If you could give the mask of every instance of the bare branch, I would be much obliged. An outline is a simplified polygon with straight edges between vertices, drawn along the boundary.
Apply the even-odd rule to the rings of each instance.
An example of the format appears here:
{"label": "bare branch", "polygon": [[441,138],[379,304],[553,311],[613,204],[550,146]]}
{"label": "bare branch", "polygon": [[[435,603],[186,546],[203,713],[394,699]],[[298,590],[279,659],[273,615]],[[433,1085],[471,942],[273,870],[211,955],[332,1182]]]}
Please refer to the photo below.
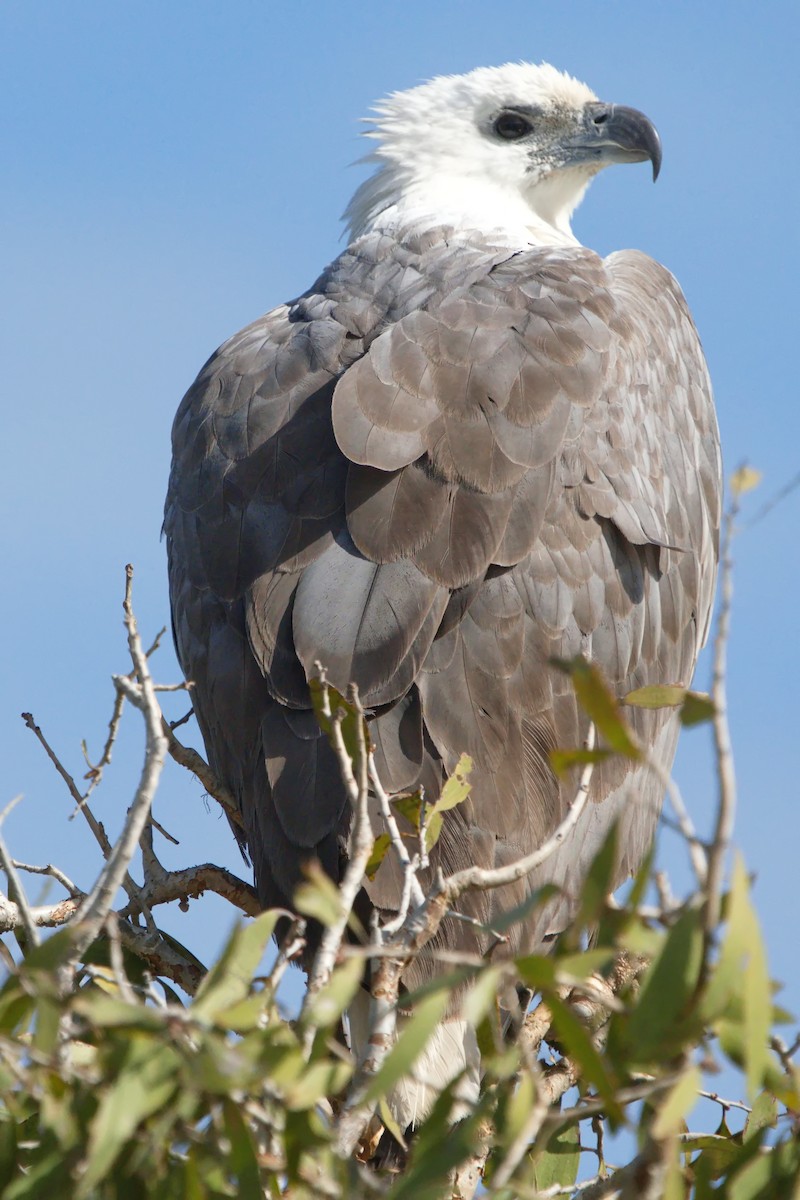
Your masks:
{"label": "bare branch", "polygon": [[[390,804],[389,798],[379,778],[373,754],[370,750],[369,759],[369,776],[373,791],[378,801],[382,817],[391,841],[392,846],[401,864],[403,871],[403,891],[396,918],[384,924],[383,929],[384,934],[397,932],[405,921],[410,903],[420,906],[424,901],[424,893],[417,876],[417,872],[421,865],[419,855],[412,859],[407,850]],[[420,828],[424,839],[424,822],[420,818]]]}
{"label": "bare branch", "polygon": [[74,882],[62,871],[51,863],[41,866],[25,863],[13,859],[13,864],[17,870],[24,871],[29,874],[42,875],[51,877],[63,886],[70,896],[82,896],[83,894]]}
{"label": "bare branch", "polygon": [[738,513],[738,496],[734,495],[724,521],[721,551],[721,600],[714,645],[714,664],[711,696],[714,706],[713,726],[717,763],[719,792],[717,813],[713,837],[708,854],[708,870],[705,909],[705,928],[707,939],[711,936],[719,921],[723,871],[732,836],[736,804],[736,783],[729,727],[727,717],[726,662],[733,591],[733,565],[731,549],[735,520]]}
{"label": "bare branch", "polygon": [[[173,759],[199,779],[207,794],[219,803],[231,823],[238,829],[243,829],[243,820],[234,796],[219,779],[208,764],[196,750],[181,743],[175,736],[172,730],[183,722],[177,722],[172,727],[162,716],[161,731],[167,743],[168,752]],[[187,714],[183,720],[187,720],[191,714]]]}
{"label": "bare branch", "polygon": [[[74,897],[63,900],[57,904],[44,906],[29,906],[29,913],[34,925],[43,928],[56,928],[67,924],[75,915],[84,897],[81,892]],[[10,932],[25,927],[21,909],[18,904],[0,895],[0,933]]]}
{"label": "bare branch", "polygon": [[[467,868],[449,877],[445,885],[449,896],[452,901],[469,889],[487,890],[497,888],[519,880],[544,863],[560,846],[577,823],[587,803],[594,766],[594,762],[589,762],[584,766],[576,794],[565,817],[551,836],[538,849],[527,856],[504,867],[488,870],[475,867]],[[585,742],[585,749],[592,750],[595,739],[595,731],[592,723]]]}
{"label": "bare branch", "polygon": [[[9,888],[14,894],[25,932],[32,946],[38,946],[40,942],[37,928],[25,893],[15,867],[14,862],[5,844],[4,839],[0,835],[0,864],[5,872],[9,883]],[[0,815],[0,827],[9,814],[22,797],[17,795],[6,807]]]}
{"label": "bare branch", "polygon": [[100,877],[82,905],[77,919],[82,925],[76,948],[76,957],[80,956],[97,936],[110,911],[116,894],[122,884],[148,818],[151,805],[166,754],[167,744],[161,728],[163,718],[153,688],[146,656],[143,652],[131,603],[132,567],[126,568],[126,593],[123,605],[130,652],[139,683],[138,707],[143,711],[146,731],[146,752],[141,778],[122,833],[113,848]]}
{"label": "bare branch", "polygon": [[701,889],[705,887],[708,871],[708,859],[706,845],[698,836],[679,789],[673,778],[652,756],[648,756],[647,765],[656,775],[666,792],[675,816],[677,827],[685,842],[695,876]]}
{"label": "bare branch", "polygon": [[47,741],[41,729],[35,721],[32,712],[22,712],[21,717],[27,728],[34,733],[59,774],[66,784],[70,794],[78,807],[82,806],[84,797],[76,785],[73,777],[66,769]]}
{"label": "bare branch", "polygon": [[368,808],[369,794],[368,757],[363,712],[355,685],[351,685],[348,691],[348,699],[357,712],[356,733],[356,754],[352,763],[344,742],[341,726],[344,713],[330,711],[328,690],[324,672],[320,669],[320,678],[323,688],[323,702],[328,708],[333,748],[342,771],[342,776],[354,816],[349,861],[344,877],[339,886],[341,910],[338,919],[325,930],[311,970],[304,1007],[306,1012],[312,999],[329,978],[339,951],[356,897],[362,886],[366,868],[374,843]]}
{"label": "bare branch", "polygon": [[228,870],[210,863],[164,872],[153,882],[141,890],[141,897],[132,899],[118,915],[127,917],[139,911],[142,900],[151,908],[178,900],[185,907],[189,899],[199,898],[206,892],[212,892],[227,900],[248,916],[256,916],[262,911],[254,888]]}

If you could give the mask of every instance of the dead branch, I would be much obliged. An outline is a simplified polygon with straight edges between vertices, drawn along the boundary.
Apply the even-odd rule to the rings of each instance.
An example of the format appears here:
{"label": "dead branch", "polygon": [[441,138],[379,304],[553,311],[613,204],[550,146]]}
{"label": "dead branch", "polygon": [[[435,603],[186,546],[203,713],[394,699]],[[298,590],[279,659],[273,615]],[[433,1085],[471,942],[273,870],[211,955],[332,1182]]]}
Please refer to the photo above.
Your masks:
{"label": "dead branch", "polygon": [[[129,565],[126,569],[126,591],[123,606],[130,653],[139,682],[135,704],[143,711],[146,731],[146,752],[141,778],[122,833],[114,846],[96,883],[83,903],[76,919],[82,926],[76,945],[77,959],[97,936],[110,912],[117,892],[121,886],[147,820],[166,754],[167,744],[161,729],[162,718],[149,670],[147,659],[143,651],[131,602],[132,569]],[[127,696],[132,699],[132,683],[124,677],[118,677]]]}

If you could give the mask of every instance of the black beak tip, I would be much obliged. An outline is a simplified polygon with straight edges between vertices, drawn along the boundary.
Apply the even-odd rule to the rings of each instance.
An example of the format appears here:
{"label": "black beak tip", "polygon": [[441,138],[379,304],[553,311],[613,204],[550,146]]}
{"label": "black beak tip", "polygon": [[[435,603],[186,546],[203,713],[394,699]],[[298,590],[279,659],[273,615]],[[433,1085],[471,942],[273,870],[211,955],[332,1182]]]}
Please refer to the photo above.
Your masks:
{"label": "black beak tip", "polygon": [[653,182],[656,182],[661,169],[662,159],[662,149],[660,137],[653,128],[654,137],[650,151],[650,156],[652,167],[652,174]]}

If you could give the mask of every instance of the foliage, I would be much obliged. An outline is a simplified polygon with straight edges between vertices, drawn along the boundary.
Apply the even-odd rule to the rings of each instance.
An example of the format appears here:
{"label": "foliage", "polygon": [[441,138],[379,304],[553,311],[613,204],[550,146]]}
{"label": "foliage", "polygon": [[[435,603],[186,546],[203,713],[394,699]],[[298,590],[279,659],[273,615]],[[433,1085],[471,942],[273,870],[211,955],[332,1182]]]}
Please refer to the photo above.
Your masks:
{"label": "foliage", "polygon": [[[417,876],[450,814],[468,796],[470,763],[465,756],[436,804],[421,795],[382,798],[372,776],[386,828],[360,845],[361,869],[373,875],[386,855],[397,852],[405,884],[402,912],[366,933],[349,908],[362,876],[337,889],[313,869],[296,896],[298,914],[266,912],[238,925],[210,970],[155,924],[151,910],[167,900],[216,889],[249,915],[255,911],[247,885],[212,866],[166,873],[155,858],[149,826],[141,839],[143,883],[137,885],[97,833],[106,860],[98,886],[86,897],[51,867],[70,895],[59,908],[30,910],[15,865],[0,836],[0,855],[10,883],[0,907],[7,975],[0,991],[0,1195],[6,1200],[158,1200],[268,1197],[421,1200],[473,1195],[478,1184],[498,1200],[545,1197],[762,1200],[800,1196],[800,1074],[794,1060],[800,1039],[779,1032],[790,1019],[777,1005],[745,863],[736,855],[724,889],[720,883],[731,815],[730,764],[720,760],[720,811],[713,840],[701,842],[675,794],[671,797],[696,875],[696,886],[680,901],[653,885],[652,861],[645,864],[622,900],[607,896],[616,858],[613,830],[584,883],[575,924],[548,953],[506,960],[465,958],[405,1001],[401,1024],[396,1011],[400,975],[465,889],[498,884],[475,870],[435,882],[423,895]],[[462,1009],[477,1031],[484,1073],[480,1098],[466,1116],[455,1122],[456,1081],[448,1086],[406,1147],[390,1113],[390,1090],[409,1074],[450,1003],[454,986],[460,989]],[[561,662],[604,745],[555,753],[554,770],[590,777],[594,764],[610,754],[647,758],[624,721],[627,706],[676,707],[684,724],[711,721],[724,757],[724,692],[705,697],[674,683],[613,698],[591,663]],[[366,814],[370,731],[356,694],[335,694],[322,677],[313,690],[318,715]],[[149,811],[160,714],[128,606],[134,672],[118,679],[112,737],[126,698],[143,710],[148,731],[148,771],[130,811]],[[325,931],[299,1018],[288,1020],[276,997],[282,975],[304,946],[305,916]],[[373,1008],[371,1050],[359,1064],[351,1058],[342,1032],[342,1017],[360,989],[371,956],[373,993],[390,1001]],[[384,1126],[402,1143],[402,1171],[373,1155]],[[741,1081],[737,1100],[716,1097],[713,1077],[722,1066]],[[546,891],[494,923],[495,945],[510,924],[553,893]],[[80,804],[91,820],[88,799],[110,757],[110,742]],[[277,932],[281,949],[265,971],[265,950]],[[118,879],[128,895],[124,909],[111,909]],[[172,754],[187,763],[187,752],[165,727]],[[528,988],[532,1003],[515,1007],[516,985]],[[41,924],[64,926],[42,940]],[[215,789],[206,763],[202,782]]]}

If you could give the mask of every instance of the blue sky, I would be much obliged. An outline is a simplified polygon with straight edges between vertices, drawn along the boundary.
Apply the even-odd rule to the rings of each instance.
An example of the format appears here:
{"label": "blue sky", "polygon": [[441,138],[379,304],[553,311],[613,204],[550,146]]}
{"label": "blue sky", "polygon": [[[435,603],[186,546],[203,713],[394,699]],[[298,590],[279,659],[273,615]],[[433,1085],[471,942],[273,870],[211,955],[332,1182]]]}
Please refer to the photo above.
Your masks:
{"label": "blue sky", "polygon": [[[172,417],[181,395],[216,344],[268,308],[302,291],[342,246],[339,216],[362,174],[358,119],[380,95],[437,74],[518,59],[548,60],[586,80],[602,98],[642,108],[664,138],[664,167],[656,188],[645,168],[608,171],[594,184],[575,221],[577,236],[600,252],[637,246],[670,266],[684,287],[706,347],[717,396],[727,468],[746,458],[765,472],[762,488],[745,506],[750,513],[798,471],[797,148],[799,10],[794,3],[521,2],[285,4],[251,0],[110,3],[4,0],[0,10],[3,192],[0,196],[3,467],[0,716],[6,799],[25,793],[3,832],[18,858],[56,862],[85,887],[99,861],[87,830],[70,816],[67,794],[17,714],[31,709],[70,769],[81,775],[81,738],[97,758],[112,705],[111,672],[128,669],[121,618],[124,563],[136,564],[135,606],[146,638],[168,622],[164,548],[159,535]],[[730,703],[740,787],[737,839],[753,872],[774,974],[786,983],[785,1003],[800,1012],[800,965],[796,950],[798,828],[797,741],[799,491],[761,523],[743,532],[736,546],[736,595],[730,661]],[[244,870],[225,822],[202,801],[200,787],[171,766],[162,785],[156,815],[183,843],[164,859],[177,865],[211,859]],[[131,712],[96,810],[113,832],[133,792],[141,748],[141,725]],[[700,729],[684,737],[676,773],[699,825],[707,828],[714,798],[707,734]],[[213,899],[163,918],[172,932],[206,956],[232,923],[229,909]],[[179,671],[168,643],[159,653],[155,671],[162,681],[175,681]],[[684,875],[683,858],[665,835],[663,853],[679,884]],[[708,683],[706,659],[696,682]]]}

